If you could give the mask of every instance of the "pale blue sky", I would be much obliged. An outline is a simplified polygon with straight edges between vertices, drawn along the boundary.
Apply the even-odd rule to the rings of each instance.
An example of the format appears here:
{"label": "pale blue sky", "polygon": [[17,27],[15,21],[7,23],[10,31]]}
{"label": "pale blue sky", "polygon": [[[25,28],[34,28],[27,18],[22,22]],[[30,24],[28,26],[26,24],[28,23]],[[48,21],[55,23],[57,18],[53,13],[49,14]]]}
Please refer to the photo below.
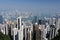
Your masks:
{"label": "pale blue sky", "polygon": [[60,0],[0,0],[0,10],[5,9],[18,9],[23,10],[32,11],[33,13],[37,13],[45,15],[46,14],[50,14],[54,13],[52,14],[59,12],[60,12]]}

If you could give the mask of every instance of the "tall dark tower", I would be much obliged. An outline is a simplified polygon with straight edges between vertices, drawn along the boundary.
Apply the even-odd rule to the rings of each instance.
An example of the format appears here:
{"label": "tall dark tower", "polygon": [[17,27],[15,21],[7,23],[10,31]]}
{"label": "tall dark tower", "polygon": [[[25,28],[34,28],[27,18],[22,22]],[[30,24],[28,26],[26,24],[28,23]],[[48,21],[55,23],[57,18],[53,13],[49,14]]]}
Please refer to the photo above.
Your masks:
{"label": "tall dark tower", "polygon": [[37,16],[34,16],[32,23],[34,24],[38,21]]}
{"label": "tall dark tower", "polygon": [[36,40],[36,36],[35,25],[33,25],[33,39],[31,40]]}
{"label": "tall dark tower", "polygon": [[0,24],[3,24],[3,17],[4,16],[0,15]]}

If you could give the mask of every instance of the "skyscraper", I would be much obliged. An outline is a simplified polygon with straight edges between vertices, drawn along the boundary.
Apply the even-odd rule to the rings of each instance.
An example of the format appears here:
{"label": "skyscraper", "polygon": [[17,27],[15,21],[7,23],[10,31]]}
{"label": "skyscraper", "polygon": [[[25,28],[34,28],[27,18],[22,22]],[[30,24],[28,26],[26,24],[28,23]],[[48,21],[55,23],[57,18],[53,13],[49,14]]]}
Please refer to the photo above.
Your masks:
{"label": "skyscraper", "polygon": [[21,19],[23,18],[19,17],[17,19],[17,26],[18,30],[21,29],[22,24],[21,21],[22,23]]}
{"label": "skyscraper", "polygon": [[3,17],[4,16],[0,15],[0,23],[3,24]]}
{"label": "skyscraper", "polygon": [[23,40],[23,31],[22,20],[21,21],[22,17],[18,17],[17,19],[17,23],[18,35],[18,40]]}
{"label": "skyscraper", "polygon": [[34,20],[33,18],[32,22],[34,24],[38,21],[37,16],[34,16]]}

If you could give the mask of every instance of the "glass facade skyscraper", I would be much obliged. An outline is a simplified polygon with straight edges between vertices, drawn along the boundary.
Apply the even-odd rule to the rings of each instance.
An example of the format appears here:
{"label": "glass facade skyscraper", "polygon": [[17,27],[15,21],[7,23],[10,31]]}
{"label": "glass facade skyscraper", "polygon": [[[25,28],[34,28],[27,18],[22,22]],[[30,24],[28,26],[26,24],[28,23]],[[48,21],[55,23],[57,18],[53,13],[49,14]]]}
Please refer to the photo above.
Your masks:
{"label": "glass facade skyscraper", "polygon": [[0,15],[0,23],[3,24],[3,17],[4,16]]}

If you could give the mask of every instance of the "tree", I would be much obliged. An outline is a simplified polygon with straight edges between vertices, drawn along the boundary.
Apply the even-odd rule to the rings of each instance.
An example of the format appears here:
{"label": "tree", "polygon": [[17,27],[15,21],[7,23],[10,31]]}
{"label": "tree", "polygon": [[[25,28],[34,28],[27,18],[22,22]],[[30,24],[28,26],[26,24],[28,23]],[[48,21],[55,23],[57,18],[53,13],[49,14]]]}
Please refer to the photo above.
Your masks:
{"label": "tree", "polygon": [[0,32],[0,40],[11,40],[9,36],[10,35],[5,35]]}

